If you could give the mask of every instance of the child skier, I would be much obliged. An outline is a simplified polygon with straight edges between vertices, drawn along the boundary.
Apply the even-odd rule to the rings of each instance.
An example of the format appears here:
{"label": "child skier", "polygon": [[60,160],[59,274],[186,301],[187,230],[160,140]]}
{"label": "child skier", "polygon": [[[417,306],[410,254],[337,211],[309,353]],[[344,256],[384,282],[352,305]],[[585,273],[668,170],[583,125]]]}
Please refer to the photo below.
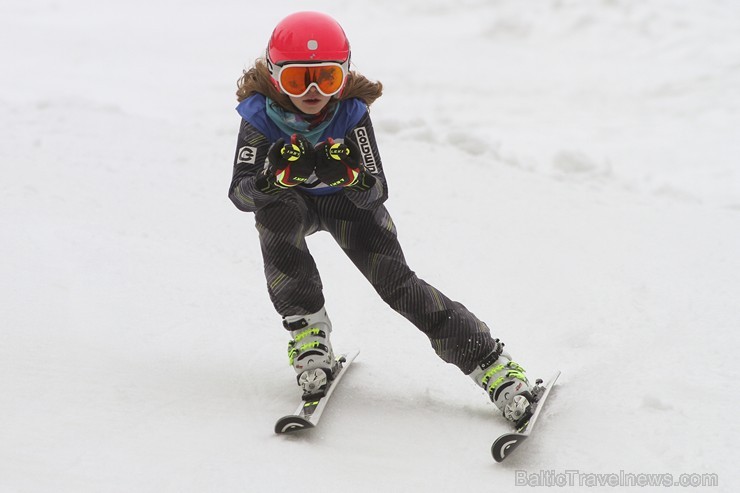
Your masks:
{"label": "child skier", "polygon": [[229,198],[241,211],[254,212],[270,298],[290,334],[289,357],[306,399],[322,393],[338,368],[329,339],[332,327],[326,311],[319,274],[304,238],[319,230],[328,231],[386,303],[427,335],[440,358],[455,365],[482,387],[507,419],[518,423],[529,417],[532,393],[523,369],[513,361],[499,340],[491,337],[488,326],[460,304],[417,277],[406,263],[391,217],[383,204],[389,192],[367,107],[382,94],[382,85],[350,70],[350,45],[341,26],[330,16],[315,12],[298,12],[283,19],[273,31],[264,57],[240,77],[237,94],[241,121]]}

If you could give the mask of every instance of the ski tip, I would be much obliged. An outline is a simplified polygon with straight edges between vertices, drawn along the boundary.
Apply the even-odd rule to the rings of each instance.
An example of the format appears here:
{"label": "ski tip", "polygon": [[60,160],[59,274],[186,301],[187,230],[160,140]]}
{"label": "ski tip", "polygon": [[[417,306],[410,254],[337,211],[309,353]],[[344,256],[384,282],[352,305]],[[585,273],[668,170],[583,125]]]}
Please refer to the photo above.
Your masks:
{"label": "ski tip", "polygon": [[299,416],[289,415],[280,419],[276,422],[274,430],[276,434],[284,434],[314,428],[314,424]]}
{"label": "ski tip", "polygon": [[491,452],[493,457],[496,462],[503,462],[507,455],[518,447],[528,436],[516,433],[511,433],[500,436],[494,443],[491,448]]}
{"label": "ski tip", "polygon": [[355,349],[341,355],[346,360],[351,362],[352,361],[357,357],[360,352],[360,350],[359,349]]}

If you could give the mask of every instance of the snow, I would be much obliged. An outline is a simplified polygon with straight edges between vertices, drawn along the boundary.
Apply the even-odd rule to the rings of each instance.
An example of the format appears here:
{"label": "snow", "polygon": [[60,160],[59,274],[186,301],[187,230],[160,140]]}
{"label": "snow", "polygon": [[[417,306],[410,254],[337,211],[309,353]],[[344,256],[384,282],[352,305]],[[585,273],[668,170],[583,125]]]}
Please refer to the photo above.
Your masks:
{"label": "snow", "polygon": [[[739,430],[736,417],[740,315],[740,139],[740,4],[731,0],[675,1],[475,0],[379,0],[371,3],[274,1],[260,6],[229,0],[207,2],[6,0],[0,7],[0,191],[2,330],[0,340],[0,492],[262,492],[322,487],[350,491],[511,491],[518,471],[537,472],[717,474],[720,484],[707,491],[736,491]],[[508,426],[469,379],[436,358],[424,336],[384,304],[325,233],[308,238],[326,287],[327,306],[335,326],[334,347],[362,349],[317,430],[298,436],[274,436],[274,419],[293,410],[297,394],[285,355],[287,338],[266,294],[253,218],[236,210],[226,197],[239,118],[234,111],[235,79],[262,51],[274,24],[287,13],[309,8],[330,12],[342,22],[352,41],[355,68],[385,84],[385,95],[371,108],[392,196],[388,202],[410,265],[425,279],[484,319],[533,377],[563,372],[535,436],[504,464],[494,464],[487,449]],[[616,491],[615,487],[585,488],[577,484],[558,490]]]}

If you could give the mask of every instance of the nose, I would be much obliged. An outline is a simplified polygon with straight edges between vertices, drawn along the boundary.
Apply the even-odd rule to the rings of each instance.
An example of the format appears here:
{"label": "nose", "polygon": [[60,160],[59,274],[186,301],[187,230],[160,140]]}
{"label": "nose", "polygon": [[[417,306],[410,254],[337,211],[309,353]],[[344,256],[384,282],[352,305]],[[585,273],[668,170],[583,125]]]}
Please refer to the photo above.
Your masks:
{"label": "nose", "polygon": [[318,89],[317,89],[316,85],[312,84],[309,88],[307,95],[314,96],[318,95],[319,93]]}

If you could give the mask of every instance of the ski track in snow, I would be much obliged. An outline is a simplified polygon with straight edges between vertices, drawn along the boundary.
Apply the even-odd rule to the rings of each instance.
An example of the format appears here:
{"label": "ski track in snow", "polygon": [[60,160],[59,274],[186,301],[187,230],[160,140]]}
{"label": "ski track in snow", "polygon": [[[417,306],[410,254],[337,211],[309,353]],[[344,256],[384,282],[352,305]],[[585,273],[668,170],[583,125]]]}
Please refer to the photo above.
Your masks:
{"label": "ski track in snow", "polygon": [[[90,0],[26,2],[11,0],[0,5],[0,124],[0,214],[3,311],[0,353],[0,492],[221,492],[285,491],[318,481],[348,491],[496,491],[514,489],[516,470],[603,473],[716,473],[720,484],[706,491],[735,491],[740,431],[730,420],[740,402],[731,389],[740,372],[735,355],[740,324],[740,183],[736,129],[740,127],[740,7],[730,0],[643,2],[637,0],[425,1],[357,3],[276,1],[269,9],[230,0],[174,6],[161,0],[111,5]],[[300,436],[274,436],[273,421],[294,409],[297,393],[285,356],[286,337],[266,295],[254,218],[236,210],[226,197],[238,125],[233,91],[238,72],[260,54],[274,24],[287,13],[306,8],[326,10],[341,20],[352,42],[355,68],[385,84],[385,94],[371,110],[391,191],[389,203],[409,263],[420,276],[483,318],[533,378],[563,372],[534,436],[502,465],[489,456],[490,442],[508,428],[482,392],[455,368],[438,361],[424,336],[386,307],[331,239],[320,233],[308,238],[324,282],[336,349],[362,348],[317,429]],[[619,491],[576,486],[558,490]]]}

